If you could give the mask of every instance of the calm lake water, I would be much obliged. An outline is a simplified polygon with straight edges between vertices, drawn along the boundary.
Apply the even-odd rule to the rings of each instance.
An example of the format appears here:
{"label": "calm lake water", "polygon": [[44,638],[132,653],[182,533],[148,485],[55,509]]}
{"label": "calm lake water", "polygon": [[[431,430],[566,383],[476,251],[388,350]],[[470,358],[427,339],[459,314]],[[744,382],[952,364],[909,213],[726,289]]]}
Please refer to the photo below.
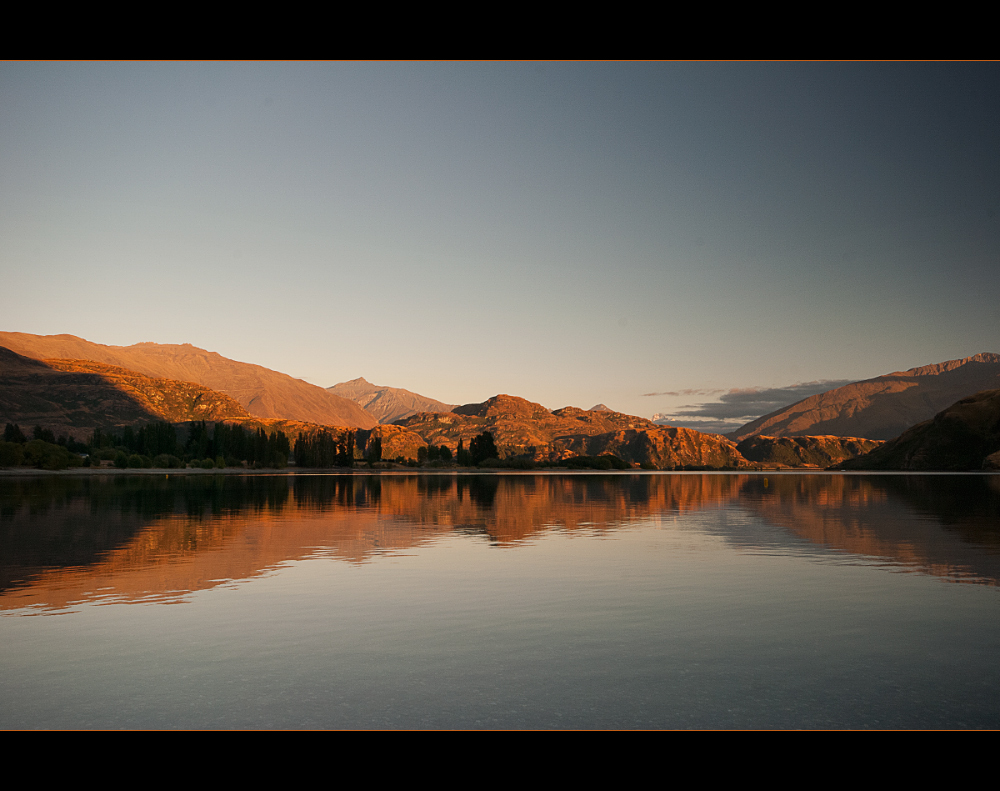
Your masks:
{"label": "calm lake water", "polygon": [[0,728],[831,728],[1000,727],[1000,475],[640,474],[547,474],[0,477]]}

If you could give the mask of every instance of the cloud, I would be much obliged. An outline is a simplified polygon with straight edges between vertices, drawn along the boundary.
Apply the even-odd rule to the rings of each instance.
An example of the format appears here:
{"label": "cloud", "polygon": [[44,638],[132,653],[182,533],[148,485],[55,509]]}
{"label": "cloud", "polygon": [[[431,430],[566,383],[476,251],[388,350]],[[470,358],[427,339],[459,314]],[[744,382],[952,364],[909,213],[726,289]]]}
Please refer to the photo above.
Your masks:
{"label": "cloud", "polygon": [[[711,422],[718,426],[729,424],[731,430],[745,423],[816,394],[825,392],[851,383],[855,380],[822,380],[812,382],[800,383],[778,388],[760,388],[732,389],[722,395],[718,401],[687,405],[674,410],[666,420],[677,419],[676,425],[684,422],[695,428],[695,421]],[[679,394],[694,393],[699,391],[679,391]],[[701,391],[706,394],[719,391]]]}
{"label": "cloud", "polygon": [[685,389],[677,391],[654,392],[642,394],[643,397],[656,396],[675,396],[708,395],[714,395],[718,393],[727,392],[723,389]]}

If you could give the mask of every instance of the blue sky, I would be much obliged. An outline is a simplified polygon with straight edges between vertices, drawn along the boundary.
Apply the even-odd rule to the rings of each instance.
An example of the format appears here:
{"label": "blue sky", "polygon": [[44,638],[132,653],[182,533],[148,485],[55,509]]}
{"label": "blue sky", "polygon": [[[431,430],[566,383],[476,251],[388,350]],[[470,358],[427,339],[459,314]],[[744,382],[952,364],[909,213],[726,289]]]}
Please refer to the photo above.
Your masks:
{"label": "blue sky", "polygon": [[0,258],[4,330],[46,334],[68,332],[99,343],[186,342],[328,386],[358,376],[461,404],[506,391],[549,406],[605,404],[636,415],[672,414],[739,388],[780,388],[820,380],[851,380],[1000,348],[997,278],[1000,260],[1000,64],[536,63],[55,63],[0,64]]}

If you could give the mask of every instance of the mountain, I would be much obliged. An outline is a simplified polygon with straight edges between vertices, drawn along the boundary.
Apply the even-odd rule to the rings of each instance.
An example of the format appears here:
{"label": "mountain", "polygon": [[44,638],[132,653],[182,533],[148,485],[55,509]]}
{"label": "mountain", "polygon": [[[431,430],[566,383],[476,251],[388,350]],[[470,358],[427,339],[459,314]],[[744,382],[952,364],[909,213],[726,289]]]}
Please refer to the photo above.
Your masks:
{"label": "mountain", "polygon": [[340,383],[326,389],[331,393],[355,402],[371,415],[381,424],[388,424],[420,412],[450,412],[454,405],[449,405],[404,389],[371,384],[362,377],[346,382]]}
{"label": "mountain", "polygon": [[844,469],[853,470],[964,471],[988,469],[1000,469],[1000,389],[980,392],[960,400],[940,412],[931,419],[912,427],[898,437],[867,454],[841,464]]}
{"label": "mountain", "polygon": [[257,365],[235,361],[190,345],[143,343],[123,347],[101,345],[70,335],[39,336],[24,333],[0,332],[0,345],[26,357],[37,359],[60,359],[89,360],[123,368],[151,377],[196,383],[230,396],[253,416],[308,422],[322,425],[371,428],[378,422],[354,402],[319,387]]}
{"label": "mountain", "polygon": [[231,397],[193,383],[151,378],[119,367],[83,360],[34,360],[0,347],[0,423],[15,423],[26,431],[35,425],[85,441],[96,427],[107,430],[154,421],[182,422],[198,420],[247,419],[251,416]]}
{"label": "mountain", "polygon": [[486,430],[491,432],[503,457],[524,456],[539,461],[556,461],[578,455],[597,456],[606,453],[612,453],[629,462],[648,464],[658,468],[673,468],[685,466],[712,467],[744,467],[748,464],[737,451],[734,443],[718,435],[709,435],[688,429],[659,426],[646,419],[611,411],[591,411],[568,406],[551,412],[541,405],[511,395],[497,395],[485,402],[457,407],[450,413],[420,413],[398,421],[399,425],[418,435],[428,444],[447,445],[454,451],[461,440],[467,449],[472,438]]}
{"label": "mountain", "polygon": [[888,440],[898,436],[908,428],[928,419],[957,400],[982,390],[1000,388],[1000,353],[982,353],[970,357],[901,371],[854,383],[812,396],[752,421],[726,436],[738,441],[757,434],[779,437],[828,435]]}

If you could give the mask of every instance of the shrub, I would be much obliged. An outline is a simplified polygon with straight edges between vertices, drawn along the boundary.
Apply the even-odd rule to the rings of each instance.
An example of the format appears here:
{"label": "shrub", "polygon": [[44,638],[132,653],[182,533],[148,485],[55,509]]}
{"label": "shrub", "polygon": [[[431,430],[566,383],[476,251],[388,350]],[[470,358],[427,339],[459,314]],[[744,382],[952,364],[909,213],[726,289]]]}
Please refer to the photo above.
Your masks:
{"label": "shrub", "polygon": [[622,470],[631,468],[631,465],[613,454],[603,454],[597,457],[589,456],[579,456],[570,458],[565,460],[565,465],[571,469],[585,469],[606,470],[617,469]]}
{"label": "shrub", "polygon": [[16,467],[22,464],[24,457],[23,449],[21,444],[14,442],[0,442],[0,467]]}
{"label": "shrub", "polygon": [[533,459],[522,456],[520,457],[511,457],[498,461],[495,466],[502,468],[527,470],[534,469],[536,465]]}
{"label": "shrub", "polygon": [[61,446],[36,439],[27,443],[24,447],[24,464],[47,470],[58,470],[82,465],[82,459]]}

